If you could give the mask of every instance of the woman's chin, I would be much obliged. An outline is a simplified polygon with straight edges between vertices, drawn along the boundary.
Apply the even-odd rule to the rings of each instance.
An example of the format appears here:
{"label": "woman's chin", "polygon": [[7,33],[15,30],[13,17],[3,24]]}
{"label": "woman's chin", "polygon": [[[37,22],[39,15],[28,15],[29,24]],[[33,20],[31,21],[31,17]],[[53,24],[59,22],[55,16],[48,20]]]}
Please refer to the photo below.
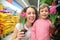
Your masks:
{"label": "woman's chin", "polygon": [[26,21],[29,23],[32,23],[36,20],[33,19],[32,21],[31,19]]}
{"label": "woman's chin", "polygon": [[35,20],[31,20],[30,23],[33,23],[34,21]]}

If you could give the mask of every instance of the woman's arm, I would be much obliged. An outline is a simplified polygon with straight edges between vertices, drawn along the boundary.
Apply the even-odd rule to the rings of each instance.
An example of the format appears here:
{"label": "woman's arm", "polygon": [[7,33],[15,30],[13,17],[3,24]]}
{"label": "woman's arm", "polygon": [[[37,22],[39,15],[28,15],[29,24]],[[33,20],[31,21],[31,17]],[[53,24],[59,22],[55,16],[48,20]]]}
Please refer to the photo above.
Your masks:
{"label": "woman's arm", "polygon": [[15,28],[13,33],[13,37],[12,40],[18,40],[17,35],[18,30]]}
{"label": "woman's arm", "polygon": [[13,37],[12,40],[21,40],[24,36],[24,32],[22,32],[20,31],[21,27],[20,23],[19,25],[18,23],[15,28],[13,33]]}

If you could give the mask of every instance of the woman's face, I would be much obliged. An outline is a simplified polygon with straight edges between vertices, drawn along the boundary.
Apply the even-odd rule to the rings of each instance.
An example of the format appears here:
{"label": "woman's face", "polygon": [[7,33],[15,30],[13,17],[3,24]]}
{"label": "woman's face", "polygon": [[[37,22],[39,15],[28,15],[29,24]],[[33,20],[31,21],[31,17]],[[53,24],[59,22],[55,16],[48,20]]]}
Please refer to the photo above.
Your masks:
{"label": "woman's face", "polygon": [[49,13],[48,8],[46,7],[41,9],[40,10],[40,18],[45,19],[48,17]]}
{"label": "woman's face", "polygon": [[36,17],[35,10],[34,9],[30,7],[30,9],[29,7],[26,11],[26,16],[27,20],[29,23],[33,23],[34,22]]}

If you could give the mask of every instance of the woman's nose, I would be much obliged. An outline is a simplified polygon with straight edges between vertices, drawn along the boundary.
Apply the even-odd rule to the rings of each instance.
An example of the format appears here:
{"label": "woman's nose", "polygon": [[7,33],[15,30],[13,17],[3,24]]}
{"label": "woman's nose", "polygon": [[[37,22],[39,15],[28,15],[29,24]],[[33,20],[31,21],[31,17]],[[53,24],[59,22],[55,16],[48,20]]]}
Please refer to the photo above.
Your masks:
{"label": "woman's nose", "polygon": [[33,16],[33,13],[31,13],[31,16]]}

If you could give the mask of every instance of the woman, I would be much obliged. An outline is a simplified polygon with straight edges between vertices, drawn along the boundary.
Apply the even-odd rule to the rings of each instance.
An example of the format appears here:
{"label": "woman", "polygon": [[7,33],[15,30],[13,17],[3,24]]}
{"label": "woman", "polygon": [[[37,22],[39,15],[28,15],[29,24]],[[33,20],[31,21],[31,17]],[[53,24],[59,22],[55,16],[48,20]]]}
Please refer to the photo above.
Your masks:
{"label": "woman", "polygon": [[28,31],[24,34],[24,32],[18,31],[22,28],[21,21],[19,22],[21,23],[16,24],[16,26],[14,32],[13,40],[29,40],[30,36],[31,31],[30,33],[31,29],[31,27],[36,19],[37,19],[37,9],[36,11],[35,7],[31,6],[27,7],[22,11],[22,13],[25,12],[26,14],[25,18],[26,17],[24,28]]}

